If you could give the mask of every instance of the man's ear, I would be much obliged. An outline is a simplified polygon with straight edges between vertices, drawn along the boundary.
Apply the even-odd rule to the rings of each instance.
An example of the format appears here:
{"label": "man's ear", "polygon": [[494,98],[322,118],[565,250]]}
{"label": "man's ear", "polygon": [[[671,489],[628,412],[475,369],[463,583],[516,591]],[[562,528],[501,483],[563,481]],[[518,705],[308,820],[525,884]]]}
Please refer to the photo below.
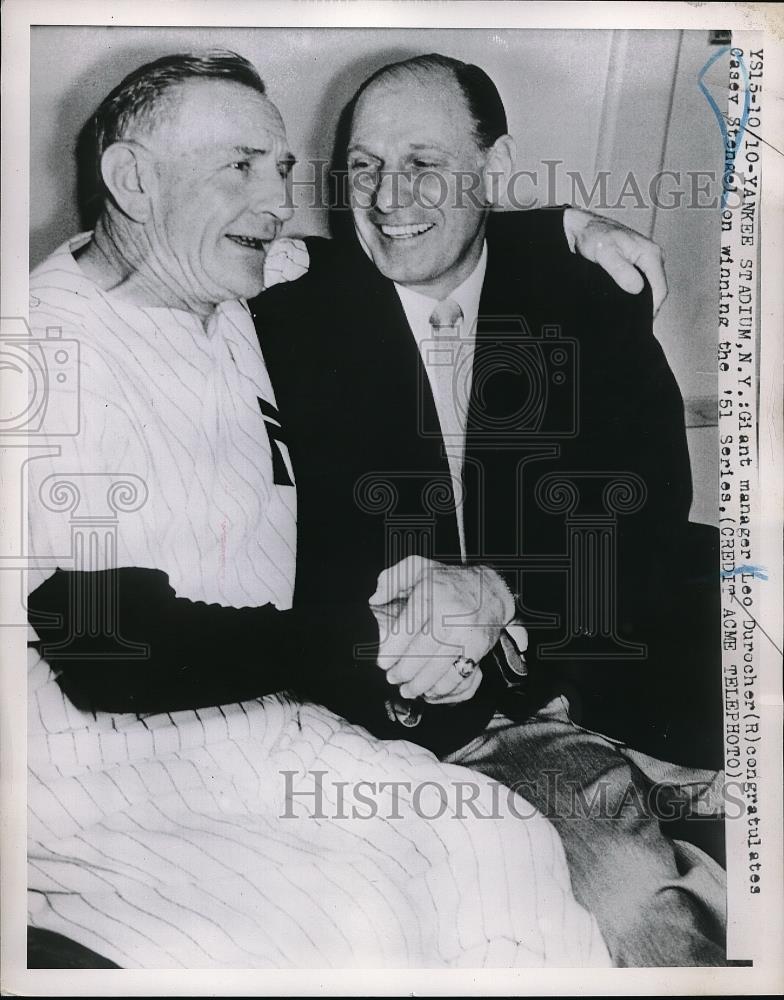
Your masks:
{"label": "man's ear", "polygon": [[485,189],[485,197],[488,203],[494,207],[498,207],[502,205],[505,199],[505,194],[514,169],[516,153],[516,145],[512,136],[506,134],[499,137],[487,153],[484,173]]}
{"label": "man's ear", "polygon": [[119,209],[127,216],[135,221],[142,223],[148,220],[151,209],[150,196],[153,177],[152,165],[145,150],[136,143],[120,141],[112,144],[103,152],[101,160],[101,170],[103,181]]}

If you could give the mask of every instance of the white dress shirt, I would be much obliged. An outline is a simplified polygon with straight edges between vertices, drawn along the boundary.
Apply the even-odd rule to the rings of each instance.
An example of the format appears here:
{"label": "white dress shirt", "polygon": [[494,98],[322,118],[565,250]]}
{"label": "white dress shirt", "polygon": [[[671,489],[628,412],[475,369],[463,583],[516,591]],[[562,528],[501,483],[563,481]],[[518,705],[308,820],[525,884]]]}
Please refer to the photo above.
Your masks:
{"label": "white dress shirt", "polygon": [[[462,559],[466,556],[463,509],[463,468],[465,448],[466,417],[470,395],[477,321],[481,294],[487,264],[487,246],[485,242],[479,262],[466,280],[447,297],[459,305],[464,316],[460,326],[436,338],[430,323],[430,317],[438,301],[396,283],[395,287],[418,346],[431,387],[444,441],[453,487]],[[445,354],[451,356],[452,380],[436,378],[436,368],[443,370]],[[448,385],[453,385],[451,394]]]}

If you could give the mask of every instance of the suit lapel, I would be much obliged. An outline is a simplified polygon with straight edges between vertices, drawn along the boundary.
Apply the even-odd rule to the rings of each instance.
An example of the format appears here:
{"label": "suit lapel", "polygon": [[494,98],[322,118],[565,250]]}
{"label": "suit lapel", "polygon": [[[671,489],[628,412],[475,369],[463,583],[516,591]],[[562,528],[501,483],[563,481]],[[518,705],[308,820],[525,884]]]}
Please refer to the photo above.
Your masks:
{"label": "suit lapel", "polygon": [[542,307],[546,297],[552,308],[552,296],[548,297],[546,276],[537,267],[535,248],[528,246],[519,233],[507,234],[509,220],[500,220],[500,226],[491,218],[488,233],[488,259],[479,312],[473,370],[473,377],[466,431],[464,513],[467,554],[472,560],[513,561],[522,553],[522,498],[519,479],[522,467],[533,457],[543,457],[537,450],[537,416],[547,390],[537,340],[546,317]]}
{"label": "suit lapel", "polygon": [[[401,528],[409,521],[413,540],[398,545],[398,551],[423,551],[414,537],[417,523],[432,525],[434,554],[446,561],[460,561],[460,552],[450,475],[431,389],[416,342],[392,282],[380,276],[359,246],[354,248],[344,273],[354,276],[345,302],[348,318],[341,340],[346,356],[342,365],[353,373],[346,398],[353,392],[351,432],[362,436],[363,444],[353,449],[358,459],[355,478],[394,490],[397,502],[389,520]],[[488,262],[480,301],[466,437],[463,494],[467,555],[471,558],[515,554],[516,507],[513,452],[515,436],[508,419],[520,409],[521,381],[508,373],[515,368],[509,354],[531,330],[529,316],[520,314],[520,301],[535,303],[536,296],[522,293],[520,274],[526,272],[519,240],[513,269],[503,239],[493,239],[492,227],[488,234]]]}
{"label": "suit lapel", "polygon": [[351,398],[350,406],[355,433],[363,439],[356,442],[359,459],[355,474],[365,489],[355,490],[356,501],[362,507],[373,487],[389,490],[394,497],[387,512],[386,538],[390,549],[383,558],[387,564],[396,556],[418,553],[451,562],[460,558],[452,487],[434,400],[420,352],[393,283],[381,276],[358,247],[349,266],[355,292],[346,306],[348,321],[343,335],[344,367],[353,374],[346,386],[347,400],[358,391],[362,399]]}
{"label": "suit lapel", "polygon": [[489,233],[487,265],[478,314],[473,366],[473,374],[466,428],[464,468],[464,523],[467,557],[478,562],[494,554],[510,552],[508,531],[497,531],[501,525],[508,525],[514,511],[504,510],[505,501],[513,499],[513,484],[501,482],[510,465],[508,446],[509,430],[507,416],[515,412],[517,385],[504,374],[511,368],[510,342],[520,331],[514,308],[519,299],[513,286],[514,278],[508,271],[500,249]]}

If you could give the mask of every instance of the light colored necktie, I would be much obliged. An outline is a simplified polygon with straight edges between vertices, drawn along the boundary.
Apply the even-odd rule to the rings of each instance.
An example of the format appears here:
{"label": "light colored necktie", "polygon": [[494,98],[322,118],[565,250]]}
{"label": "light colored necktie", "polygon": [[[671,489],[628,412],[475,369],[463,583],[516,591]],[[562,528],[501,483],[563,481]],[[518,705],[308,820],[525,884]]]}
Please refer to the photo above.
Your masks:
{"label": "light colored necktie", "polygon": [[460,374],[458,362],[463,315],[460,305],[454,299],[447,299],[438,303],[431,314],[430,321],[433,341],[427,353],[426,364],[434,394],[445,443],[451,449],[462,453],[465,422],[465,414],[460,412],[465,408],[465,401],[457,381]]}
{"label": "light colored necktie", "polygon": [[[455,300],[447,299],[438,303],[430,317],[433,345],[426,362],[445,441],[450,469],[455,485],[456,513],[462,558],[466,555],[465,545],[462,494],[462,478],[465,444],[465,433],[473,357],[473,343],[466,340],[462,346],[470,349],[461,351],[460,337],[464,316],[461,308]],[[526,629],[516,621],[506,626],[500,637],[500,644],[508,669],[502,674],[508,687],[516,687],[527,672],[524,654],[528,639]]]}
{"label": "light colored necktie", "polygon": [[470,362],[467,369],[462,356],[460,340],[464,316],[460,306],[454,299],[446,299],[437,304],[430,316],[432,340],[425,354],[425,363],[432,388],[445,446],[454,490],[461,554],[465,557],[465,544],[462,505],[462,478],[465,442],[466,413],[468,397],[460,380],[470,376]]}
{"label": "light colored necktie", "polygon": [[430,325],[437,331],[449,329],[453,330],[463,323],[463,313],[459,304],[453,299],[446,299],[437,303],[430,317]]}

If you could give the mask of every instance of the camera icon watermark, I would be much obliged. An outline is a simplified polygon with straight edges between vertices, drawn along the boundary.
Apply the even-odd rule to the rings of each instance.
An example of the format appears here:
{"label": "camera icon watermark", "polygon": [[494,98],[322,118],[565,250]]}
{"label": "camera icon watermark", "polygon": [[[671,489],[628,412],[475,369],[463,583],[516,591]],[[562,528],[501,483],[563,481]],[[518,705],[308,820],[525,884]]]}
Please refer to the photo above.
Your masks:
{"label": "camera icon watermark", "polygon": [[[509,444],[574,438],[579,430],[579,342],[574,338],[565,336],[558,325],[545,325],[533,333],[522,316],[480,316],[474,329],[465,329],[463,324],[434,330],[434,336],[419,345],[423,362],[419,390],[418,432],[426,437],[442,436],[446,445],[461,443],[464,433],[487,443]],[[445,405],[453,406],[455,431],[451,431],[435,418],[428,401],[430,392],[437,396],[436,409],[442,411]]]}
{"label": "camera icon watermark", "polygon": [[[80,428],[80,346],[78,341],[62,336],[62,327],[55,325],[33,332],[26,317],[0,317],[0,449],[3,459],[4,500],[3,515],[5,528],[0,549],[0,572],[11,571],[17,575],[16,583],[3,579],[7,593],[17,595],[4,612],[0,627],[27,627],[28,621],[26,602],[30,572],[57,568],[61,560],[37,555],[30,547],[28,498],[29,476],[37,461],[59,457],[66,439],[78,435]],[[32,297],[31,308],[39,303]]]}
{"label": "camera icon watermark", "polygon": [[[47,327],[45,337],[34,336],[26,320],[20,317],[0,318],[0,369],[3,381],[2,403],[0,407],[0,435],[15,438],[37,436],[73,436],[79,434],[79,342],[71,338],[63,338],[61,327]],[[58,394],[58,406],[51,406],[54,391]]]}

